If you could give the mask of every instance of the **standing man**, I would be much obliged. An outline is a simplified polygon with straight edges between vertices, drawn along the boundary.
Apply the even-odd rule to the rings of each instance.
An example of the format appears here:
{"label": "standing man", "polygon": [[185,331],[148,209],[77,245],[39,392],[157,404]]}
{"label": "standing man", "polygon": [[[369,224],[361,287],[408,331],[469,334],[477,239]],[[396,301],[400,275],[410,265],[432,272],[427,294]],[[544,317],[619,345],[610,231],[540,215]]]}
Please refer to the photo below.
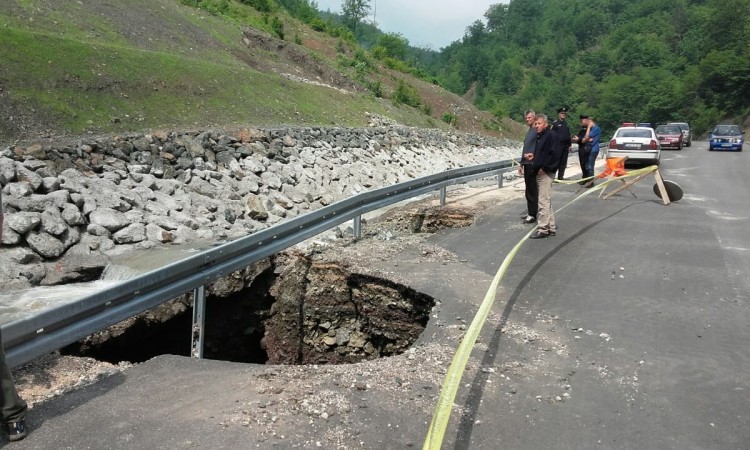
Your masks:
{"label": "standing man", "polygon": [[[10,441],[17,441],[23,439],[27,434],[24,417],[27,409],[27,405],[18,395],[9,368],[6,363],[4,349],[2,343],[2,334],[0,329],[0,421],[6,425]],[[0,189],[0,245],[2,241],[2,234],[4,218],[2,203],[2,193]]]}
{"label": "standing man", "polygon": [[[599,151],[601,128],[595,123],[595,119],[591,117],[586,118],[587,131],[584,137],[584,141],[589,148],[587,150],[589,153],[587,163],[587,171],[590,177],[594,175],[594,167]],[[594,179],[585,184],[585,187],[589,188],[594,186]]]}
{"label": "standing man", "polygon": [[559,180],[564,180],[564,173],[567,166],[568,155],[571,148],[571,137],[569,128],[567,122],[567,107],[562,107],[558,109],[558,119],[552,123],[552,128],[557,136],[560,144],[560,161],[557,176]]}
{"label": "standing man", "polygon": [[558,138],[549,126],[547,116],[542,113],[535,117],[534,127],[537,132],[537,138],[533,160],[533,170],[536,175],[538,187],[538,227],[536,232],[528,238],[532,239],[538,239],[556,235],[556,226],[554,214],[551,203],[552,184],[560,163],[560,143]]}
{"label": "standing man", "polygon": [[534,155],[537,133],[534,127],[535,115],[535,111],[529,110],[524,113],[524,118],[526,123],[529,128],[525,137],[523,145],[521,160],[518,170],[518,174],[524,176],[525,190],[525,195],[527,203],[527,213],[523,221],[527,225],[535,222],[538,214],[538,190],[536,178],[532,168],[532,160]]}
{"label": "standing man", "polygon": [[583,185],[587,183],[586,178],[592,177],[593,173],[588,173],[588,160],[590,147],[585,144],[584,139],[588,130],[587,119],[590,117],[586,115],[580,115],[579,118],[580,124],[580,128],[577,135],[573,136],[572,141],[578,144],[578,154],[582,177],[581,175],[582,180],[577,184]]}

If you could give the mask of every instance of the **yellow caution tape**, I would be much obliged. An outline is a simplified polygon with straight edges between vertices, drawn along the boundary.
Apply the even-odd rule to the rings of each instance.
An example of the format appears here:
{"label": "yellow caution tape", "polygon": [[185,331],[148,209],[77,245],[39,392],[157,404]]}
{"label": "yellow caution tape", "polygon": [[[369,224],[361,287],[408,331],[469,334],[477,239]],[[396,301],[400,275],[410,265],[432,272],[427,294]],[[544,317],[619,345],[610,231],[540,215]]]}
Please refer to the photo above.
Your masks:
{"label": "yellow caution tape", "polygon": [[[497,289],[509,266],[519,250],[533,232],[539,227],[535,226],[516,244],[502,262],[475,316],[467,330],[457,350],[445,376],[426,438],[422,450],[440,450],[460,381],[469,358],[471,351],[488,316],[495,299]],[[654,165],[630,172],[626,175],[610,179],[584,192],[559,209],[561,211],[571,204],[588,195],[607,186],[611,182],[655,171],[659,168]]]}

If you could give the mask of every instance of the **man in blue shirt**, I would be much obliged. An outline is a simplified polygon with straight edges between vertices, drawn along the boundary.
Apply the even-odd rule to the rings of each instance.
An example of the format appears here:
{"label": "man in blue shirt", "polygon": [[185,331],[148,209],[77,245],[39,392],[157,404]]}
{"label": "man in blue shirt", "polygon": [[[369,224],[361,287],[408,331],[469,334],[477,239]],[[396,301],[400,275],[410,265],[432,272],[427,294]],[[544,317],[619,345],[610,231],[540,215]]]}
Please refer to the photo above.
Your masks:
{"label": "man in blue shirt", "polygon": [[518,174],[524,176],[525,188],[525,194],[527,202],[527,212],[526,217],[522,220],[526,224],[535,223],[538,212],[538,189],[536,177],[532,170],[532,160],[535,148],[537,133],[533,125],[535,118],[535,111],[529,110],[524,113],[524,119],[529,128],[524,140],[520,164],[518,170]]}
{"label": "man in blue shirt", "polygon": [[[586,168],[586,172],[583,177],[585,178],[594,176],[594,167],[599,151],[601,129],[595,122],[594,118],[588,116],[585,120],[587,131],[582,141],[587,145],[587,150],[589,154]],[[593,179],[584,186],[588,187],[594,187],[594,181]]]}

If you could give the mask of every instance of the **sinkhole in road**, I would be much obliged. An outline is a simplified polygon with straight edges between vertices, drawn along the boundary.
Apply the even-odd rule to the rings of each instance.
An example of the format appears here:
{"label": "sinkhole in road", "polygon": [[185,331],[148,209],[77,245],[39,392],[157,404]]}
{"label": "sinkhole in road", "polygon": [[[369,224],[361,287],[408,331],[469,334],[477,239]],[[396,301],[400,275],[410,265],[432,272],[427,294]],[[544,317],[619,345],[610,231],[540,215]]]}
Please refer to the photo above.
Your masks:
{"label": "sinkhole in road", "polygon": [[[303,255],[274,258],[224,278],[207,288],[204,357],[210,359],[263,364],[332,364],[351,363],[399,354],[408,349],[422,333],[428,322],[434,299],[409,287],[381,278],[352,272],[337,262],[317,262]],[[64,348],[62,354],[85,356],[113,363],[124,361],[141,362],[162,354],[190,355],[191,299],[185,295]]]}

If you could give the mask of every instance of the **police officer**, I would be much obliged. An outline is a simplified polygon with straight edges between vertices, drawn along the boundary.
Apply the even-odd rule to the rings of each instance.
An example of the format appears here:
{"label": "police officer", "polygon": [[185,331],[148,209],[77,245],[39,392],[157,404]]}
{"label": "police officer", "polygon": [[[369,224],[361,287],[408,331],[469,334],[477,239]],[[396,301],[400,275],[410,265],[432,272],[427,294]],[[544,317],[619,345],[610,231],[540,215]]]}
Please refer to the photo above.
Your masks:
{"label": "police officer", "polygon": [[587,125],[588,115],[579,115],[580,127],[578,134],[572,137],[573,142],[577,143],[578,147],[579,164],[580,164],[582,176],[582,180],[577,184],[584,185],[589,181],[585,179],[594,175],[589,173],[587,168],[590,151],[590,147],[585,144],[584,139],[588,129]]}
{"label": "police officer", "polygon": [[563,180],[569,154],[571,147],[571,137],[569,128],[567,122],[567,117],[568,107],[562,107],[558,109],[558,119],[552,123],[552,128],[556,135],[559,143],[561,152],[560,163],[557,175],[558,180]]}

